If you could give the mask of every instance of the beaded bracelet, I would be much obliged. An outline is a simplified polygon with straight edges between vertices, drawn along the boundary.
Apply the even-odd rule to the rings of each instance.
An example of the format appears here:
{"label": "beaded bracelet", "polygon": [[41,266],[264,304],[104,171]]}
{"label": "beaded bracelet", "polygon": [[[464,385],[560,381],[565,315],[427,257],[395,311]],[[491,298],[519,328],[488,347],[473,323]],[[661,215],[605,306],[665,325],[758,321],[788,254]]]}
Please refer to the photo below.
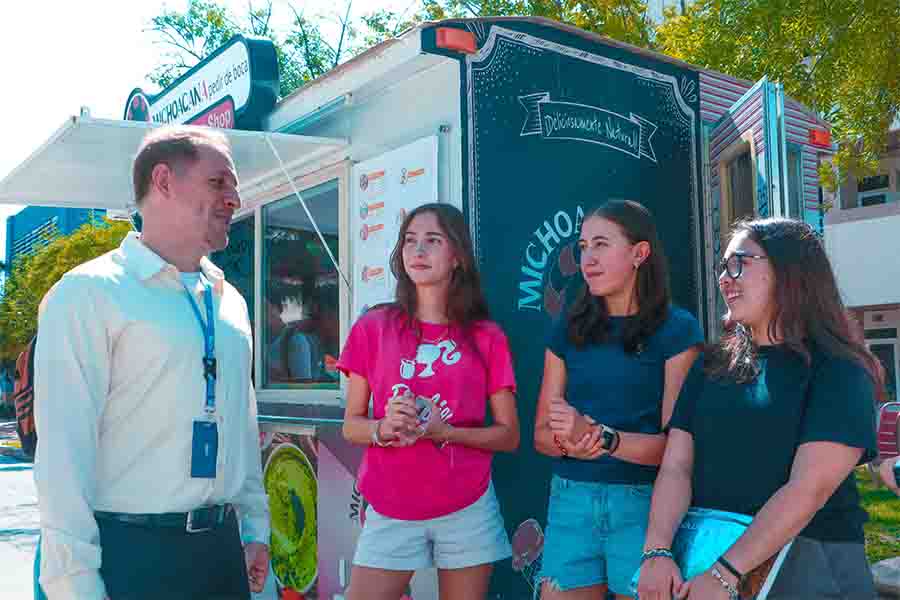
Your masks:
{"label": "beaded bracelet", "polygon": [[726,579],[718,569],[717,567],[713,566],[710,571],[711,575],[719,582],[729,595],[729,600],[740,600],[740,596],[737,588]]}
{"label": "beaded bracelet", "polygon": [[558,436],[555,433],[553,436],[553,440],[555,444],[561,453],[563,457],[568,457],[568,452],[561,442]]}
{"label": "beaded bracelet", "polygon": [[667,548],[655,548],[644,552],[641,557],[640,562],[642,564],[646,561],[654,558],[663,557],[668,558],[674,561],[675,559],[673,552]]}

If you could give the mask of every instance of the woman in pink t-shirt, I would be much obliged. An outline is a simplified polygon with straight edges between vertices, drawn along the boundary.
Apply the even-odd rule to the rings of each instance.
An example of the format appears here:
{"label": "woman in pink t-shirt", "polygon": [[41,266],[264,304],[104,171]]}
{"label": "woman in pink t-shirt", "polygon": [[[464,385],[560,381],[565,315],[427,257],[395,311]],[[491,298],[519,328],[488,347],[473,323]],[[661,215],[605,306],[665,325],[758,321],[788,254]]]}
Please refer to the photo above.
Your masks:
{"label": "woman in pink t-shirt", "polygon": [[[343,432],[349,442],[368,446],[359,473],[359,488],[369,505],[355,555],[348,600],[399,600],[416,569],[437,567],[442,600],[485,598],[493,563],[512,554],[491,480],[492,452],[513,452],[519,445],[519,427],[515,399],[515,381],[507,339],[498,325],[489,319],[465,219],[459,210],[446,204],[427,204],[412,211],[405,219],[391,257],[391,269],[397,281],[396,303],[370,310],[354,324],[337,366],[350,379]],[[490,426],[485,424],[488,404],[493,418]]]}

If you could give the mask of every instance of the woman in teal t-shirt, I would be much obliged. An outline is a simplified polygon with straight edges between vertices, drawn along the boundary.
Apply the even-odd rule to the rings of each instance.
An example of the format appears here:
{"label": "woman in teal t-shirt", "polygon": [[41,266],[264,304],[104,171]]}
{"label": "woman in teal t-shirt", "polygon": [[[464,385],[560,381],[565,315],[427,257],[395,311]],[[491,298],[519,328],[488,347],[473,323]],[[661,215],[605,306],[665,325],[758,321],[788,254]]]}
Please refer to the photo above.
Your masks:
{"label": "woman in teal t-shirt", "polygon": [[[765,219],[739,224],[724,255],[718,286],[727,304],[726,335],[695,364],[680,394],[670,425],[669,442],[656,484],[638,591],[641,600],[667,600],[672,596],[706,600],[734,599],[746,576],[796,538],[769,594],[768,600],[839,598],[843,600],[872,600],[875,593],[864,550],[863,523],[867,517],[860,504],[852,469],[875,456],[874,408],[880,376],[874,358],[853,336],[822,241],[807,224],[788,219]],[[677,566],[667,553],[678,525],[690,505],[754,516],[753,523],[708,571],[685,583]]]}
{"label": "woman in teal t-shirt", "polygon": [[665,256],[650,213],[636,202],[614,201],[586,214],[579,238],[581,272],[587,285],[569,312],[555,324],[545,354],[545,366],[536,417],[535,444],[538,451],[554,458],[547,526],[541,573],[543,600],[576,600],[582,598],[602,598],[608,590],[621,598],[629,596],[629,583],[639,563],[650,505],[651,488],[666,444],[664,431],[682,383],[704,338],[695,317],[671,304]]}

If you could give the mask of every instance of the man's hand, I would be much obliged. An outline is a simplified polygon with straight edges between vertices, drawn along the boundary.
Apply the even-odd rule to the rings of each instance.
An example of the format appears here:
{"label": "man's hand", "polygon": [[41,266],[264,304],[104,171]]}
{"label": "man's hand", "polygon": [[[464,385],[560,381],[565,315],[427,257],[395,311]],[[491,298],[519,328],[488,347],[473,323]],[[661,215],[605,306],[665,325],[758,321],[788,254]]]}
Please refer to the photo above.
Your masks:
{"label": "man's hand", "polygon": [[249,586],[252,593],[260,593],[264,588],[269,569],[269,553],[268,546],[261,543],[253,542],[245,545],[244,550]]}

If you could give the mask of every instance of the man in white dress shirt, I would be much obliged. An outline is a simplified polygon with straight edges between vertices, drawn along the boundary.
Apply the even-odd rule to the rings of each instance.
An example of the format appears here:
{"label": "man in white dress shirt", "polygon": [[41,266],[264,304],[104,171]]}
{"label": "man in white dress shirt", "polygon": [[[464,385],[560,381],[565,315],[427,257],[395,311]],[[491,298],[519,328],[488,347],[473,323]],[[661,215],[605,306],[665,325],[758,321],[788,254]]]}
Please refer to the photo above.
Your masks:
{"label": "man in white dress shirt", "polygon": [[240,204],[237,176],[225,136],[210,130],[166,128],[147,135],[132,166],[134,189],[143,221],[142,234],[130,233],[119,248],[71,271],[49,292],[42,305],[35,365],[35,407],[39,444],[34,468],[41,516],[40,583],[49,599],[249,598],[249,592],[262,590],[268,571],[268,502],[262,485],[256,405],[251,380],[251,331],[246,302],[205,256],[227,246],[231,217]]}

